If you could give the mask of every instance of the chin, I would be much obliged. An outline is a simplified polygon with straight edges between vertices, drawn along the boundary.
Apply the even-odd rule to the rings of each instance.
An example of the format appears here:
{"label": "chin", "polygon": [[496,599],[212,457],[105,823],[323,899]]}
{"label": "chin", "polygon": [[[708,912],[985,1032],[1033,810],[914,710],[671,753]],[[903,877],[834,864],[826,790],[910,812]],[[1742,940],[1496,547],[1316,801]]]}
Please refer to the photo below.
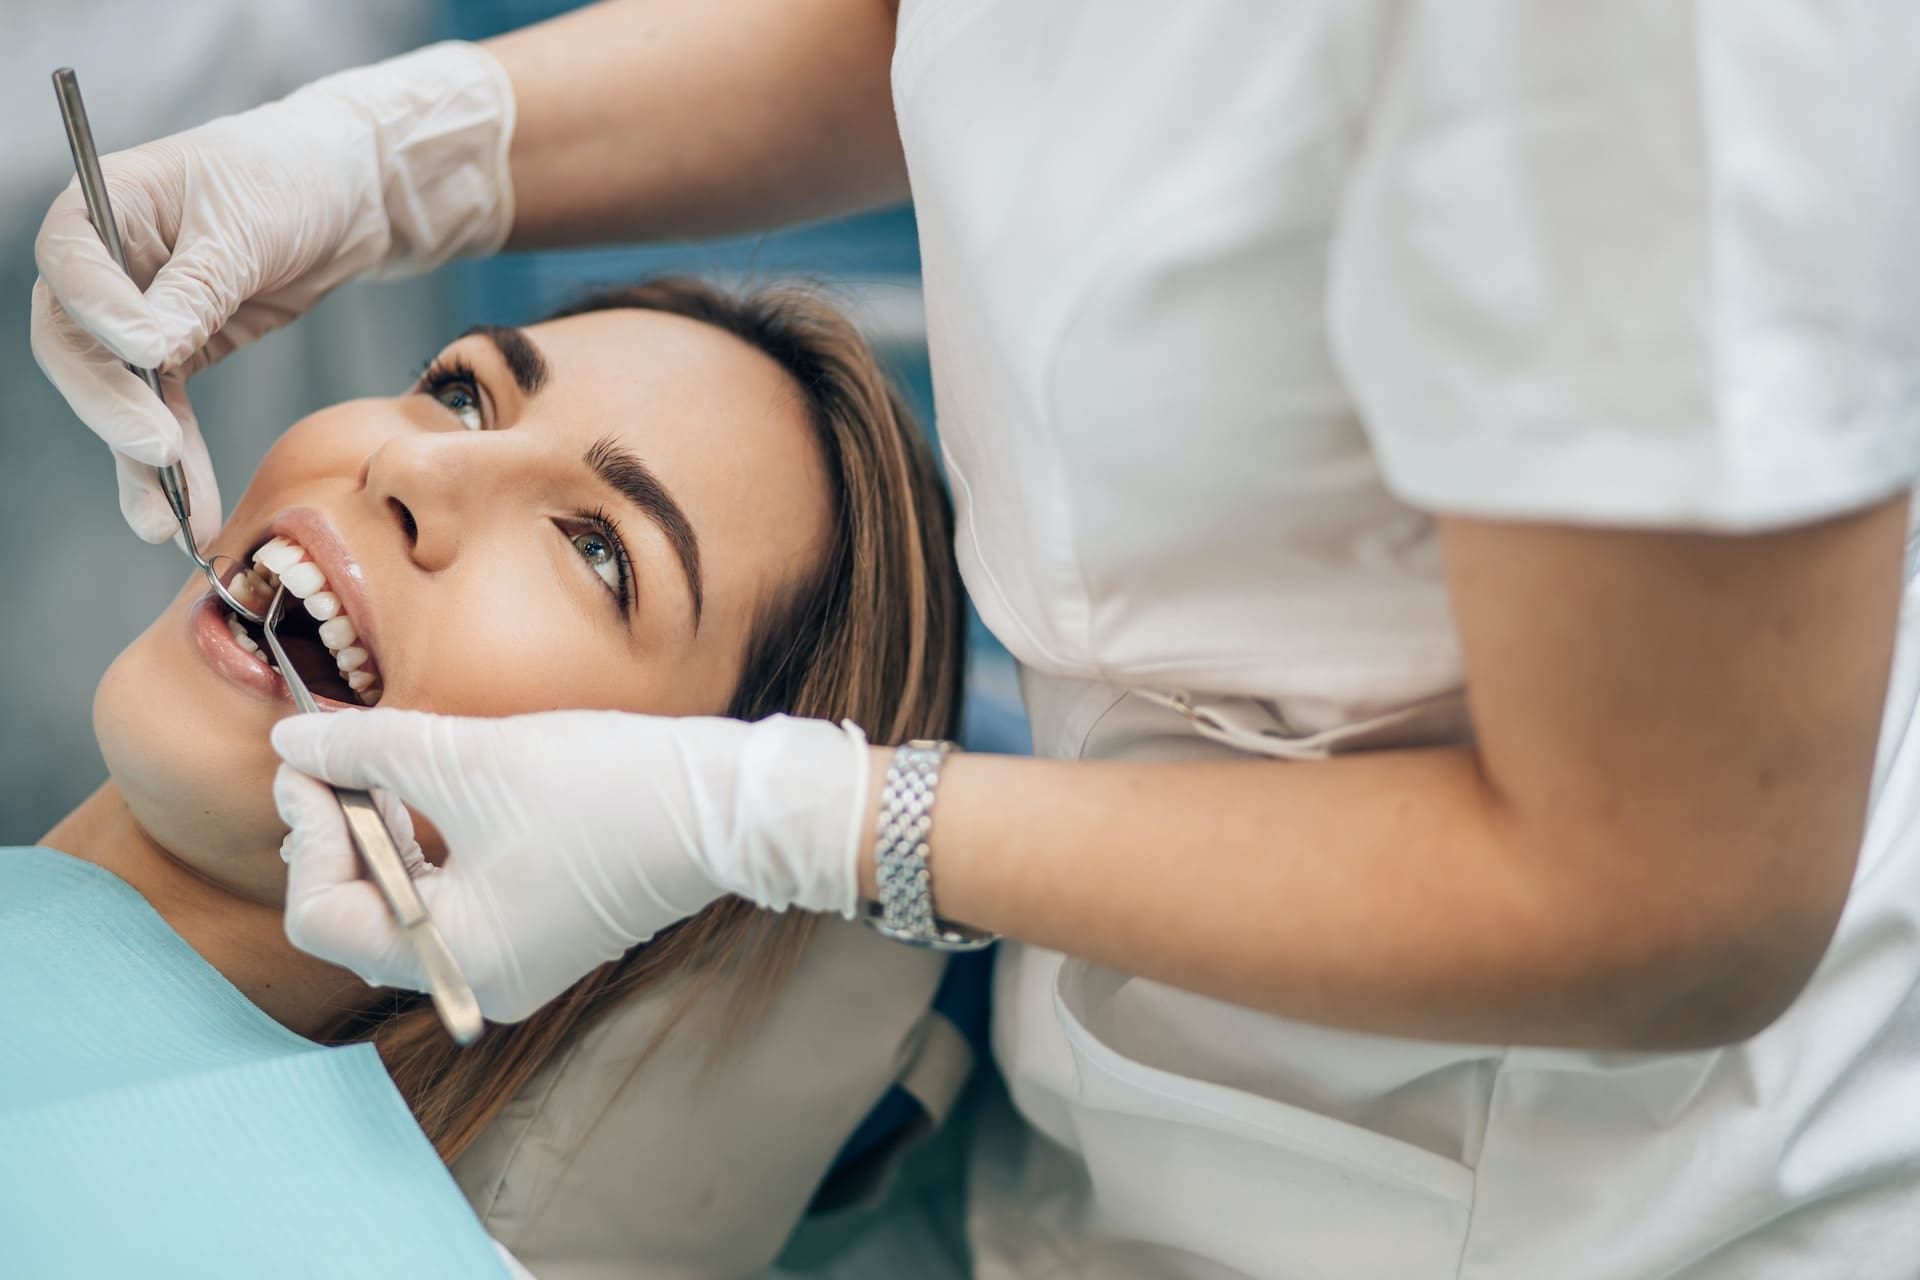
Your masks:
{"label": "chin", "polygon": [[97,686],[93,706],[94,731],[111,778],[145,833],[178,861],[205,878],[251,900],[276,904],[284,900],[285,868],[277,853],[285,828],[274,807],[270,786],[278,763],[268,736],[274,722],[291,711],[246,693],[212,669],[196,649],[189,631],[190,612],[205,583],[195,582],[116,658]]}

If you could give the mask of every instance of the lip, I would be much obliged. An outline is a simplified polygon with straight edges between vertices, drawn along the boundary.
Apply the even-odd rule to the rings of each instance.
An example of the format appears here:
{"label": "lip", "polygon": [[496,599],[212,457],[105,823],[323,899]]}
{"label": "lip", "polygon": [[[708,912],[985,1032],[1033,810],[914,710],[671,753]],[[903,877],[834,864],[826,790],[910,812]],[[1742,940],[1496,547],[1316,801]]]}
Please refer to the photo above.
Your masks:
{"label": "lip", "polygon": [[[267,702],[293,707],[292,695],[283,679],[261,660],[240,646],[228,629],[229,610],[209,588],[191,607],[188,617],[189,630],[200,654],[216,672],[238,687]],[[357,706],[315,694],[316,702],[331,709],[364,709]]]}
{"label": "lip", "polygon": [[[279,512],[249,546],[249,552],[278,534],[298,543],[325,576],[328,589],[340,597],[343,611],[352,621],[360,644],[368,650],[372,663],[385,683],[389,674],[381,661],[381,647],[362,568],[346,547],[334,525],[319,510],[298,506]],[[233,684],[266,701],[292,706],[291,694],[281,676],[237,643],[225,623],[230,613],[210,588],[190,609],[187,622],[197,648],[208,665]],[[316,701],[330,709],[365,709],[359,706],[314,694]],[[288,607],[300,607],[296,600]]]}

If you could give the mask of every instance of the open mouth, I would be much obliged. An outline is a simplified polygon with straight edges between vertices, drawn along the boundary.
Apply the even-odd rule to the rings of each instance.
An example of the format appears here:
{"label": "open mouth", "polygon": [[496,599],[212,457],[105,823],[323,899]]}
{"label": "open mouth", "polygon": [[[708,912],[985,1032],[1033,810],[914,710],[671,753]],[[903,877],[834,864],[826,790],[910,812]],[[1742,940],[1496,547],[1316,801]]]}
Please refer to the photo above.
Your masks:
{"label": "open mouth", "polygon": [[[284,535],[275,535],[253,553],[251,567],[233,571],[226,586],[241,603],[264,616],[277,587],[284,585],[288,595],[297,598],[285,607],[276,633],[291,665],[314,696],[362,706],[377,706],[383,690],[378,667],[354,622],[347,615],[339,595],[330,590],[324,573],[297,542]],[[270,667],[275,664],[261,627],[245,621],[223,605],[227,627],[238,643]]]}

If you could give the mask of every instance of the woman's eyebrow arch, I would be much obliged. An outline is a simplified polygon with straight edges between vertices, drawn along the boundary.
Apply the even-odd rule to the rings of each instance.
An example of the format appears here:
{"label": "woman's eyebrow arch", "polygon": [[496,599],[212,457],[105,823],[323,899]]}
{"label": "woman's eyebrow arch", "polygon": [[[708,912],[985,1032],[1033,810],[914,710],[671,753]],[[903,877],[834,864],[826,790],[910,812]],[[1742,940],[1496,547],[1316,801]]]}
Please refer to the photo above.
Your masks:
{"label": "woman's eyebrow arch", "polygon": [[597,478],[638,509],[661,530],[673,548],[685,574],[692,603],[693,629],[697,633],[701,618],[703,591],[698,538],[689,520],[658,477],[636,456],[610,435],[600,438],[586,452],[584,462]]}
{"label": "woman's eyebrow arch", "polygon": [[479,324],[466,329],[455,341],[472,336],[484,336],[492,342],[521,392],[530,397],[538,393],[548,377],[549,367],[543,354],[523,329],[509,325]]}

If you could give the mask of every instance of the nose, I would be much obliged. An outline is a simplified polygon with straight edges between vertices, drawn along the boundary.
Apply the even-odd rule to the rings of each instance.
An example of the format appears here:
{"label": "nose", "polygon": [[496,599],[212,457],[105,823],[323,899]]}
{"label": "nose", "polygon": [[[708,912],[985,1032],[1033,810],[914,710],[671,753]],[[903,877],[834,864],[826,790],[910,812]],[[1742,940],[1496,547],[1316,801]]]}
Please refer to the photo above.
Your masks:
{"label": "nose", "polygon": [[485,447],[493,441],[466,433],[435,433],[408,436],[387,441],[369,456],[363,473],[362,490],[368,501],[382,507],[402,535],[415,563],[429,572],[445,569],[459,557],[463,538],[471,536],[481,512],[500,509],[500,501],[515,469],[509,450]]}

